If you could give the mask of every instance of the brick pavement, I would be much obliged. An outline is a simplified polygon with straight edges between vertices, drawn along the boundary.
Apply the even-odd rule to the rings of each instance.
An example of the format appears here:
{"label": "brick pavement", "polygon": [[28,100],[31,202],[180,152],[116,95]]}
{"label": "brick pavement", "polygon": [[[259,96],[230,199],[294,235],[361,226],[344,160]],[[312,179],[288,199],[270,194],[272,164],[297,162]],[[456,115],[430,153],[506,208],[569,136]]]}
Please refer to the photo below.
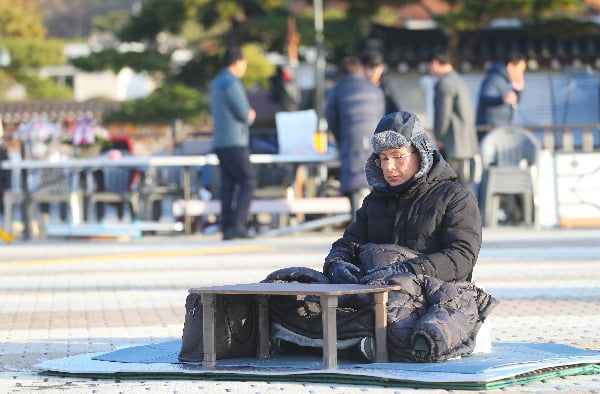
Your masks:
{"label": "brick pavement", "polygon": [[[164,381],[126,381],[77,379],[37,376],[33,367],[38,361],[83,353],[108,351],[122,347],[167,340],[181,336],[186,290],[191,286],[259,281],[278,267],[305,266],[319,269],[331,243],[340,233],[308,233],[243,242],[222,243],[214,236],[149,237],[125,243],[109,242],[53,241],[24,243],[20,242],[0,246],[0,392],[50,392],[68,389],[78,392],[187,392],[192,390],[207,393],[244,392],[263,393],[276,391],[328,393],[379,392],[408,392],[412,389],[389,389],[365,386],[252,382]],[[586,348],[600,350],[600,234],[600,230],[560,230],[539,232],[521,229],[500,229],[484,232],[484,245],[475,274],[476,281],[502,301],[490,318],[493,342],[554,342]],[[504,389],[503,391],[528,392],[566,391],[600,392],[600,374],[556,379]]]}

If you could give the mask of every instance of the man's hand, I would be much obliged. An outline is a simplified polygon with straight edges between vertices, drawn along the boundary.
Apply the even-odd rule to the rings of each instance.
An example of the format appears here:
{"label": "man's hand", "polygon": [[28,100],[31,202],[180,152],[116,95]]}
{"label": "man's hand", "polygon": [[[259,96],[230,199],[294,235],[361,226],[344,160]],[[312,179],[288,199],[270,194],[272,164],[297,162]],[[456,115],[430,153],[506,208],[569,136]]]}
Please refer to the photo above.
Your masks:
{"label": "man's hand", "polygon": [[348,284],[359,284],[360,269],[353,264],[342,261],[332,263],[329,269],[329,278],[333,283]]}
{"label": "man's hand", "polygon": [[522,75],[520,78],[516,78],[512,79],[511,84],[512,82],[512,88],[516,91],[520,92],[524,90],[525,86],[525,81]]}
{"label": "man's hand", "polygon": [[395,263],[390,265],[372,270],[370,271],[362,278],[361,283],[365,284],[374,281],[378,281],[387,279],[392,276],[401,273],[414,273],[408,264],[400,263]]}
{"label": "man's hand", "polygon": [[517,94],[513,91],[509,91],[504,95],[503,100],[504,104],[513,105],[517,104],[518,102],[518,98]]}
{"label": "man's hand", "polygon": [[256,117],[256,111],[254,109],[250,108],[248,112],[248,121],[249,123],[253,123],[255,121]]}

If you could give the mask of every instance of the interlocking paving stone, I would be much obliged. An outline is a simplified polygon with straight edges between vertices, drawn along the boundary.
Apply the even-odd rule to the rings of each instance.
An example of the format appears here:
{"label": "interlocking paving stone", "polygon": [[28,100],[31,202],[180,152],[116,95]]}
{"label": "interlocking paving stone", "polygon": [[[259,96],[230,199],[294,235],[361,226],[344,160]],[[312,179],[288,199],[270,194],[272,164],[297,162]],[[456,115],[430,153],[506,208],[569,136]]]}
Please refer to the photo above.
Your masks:
{"label": "interlocking paving stone", "polygon": [[[83,353],[108,351],[123,347],[168,340],[181,337],[187,288],[195,286],[259,281],[278,267],[305,266],[320,270],[325,255],[340,232],[300,234],[242,242],[221,242],[217,236],[146,237],[126,243],[117,242],[49,241],[18,242],[0,247],[0,392],[56,392],[63,391],[105,393],[140,393],[144,392],[267,393],[284,391],[294,393],[404,393],[418,390],[334,384],[142,380],[128,381],[49,377],[37,375],[33,367],[39,361]],[[588,349],[600,349],[600,230],[561,230],[501,229],[484,231],[484,243],[475,274],[476,282],[502,301],[489,318],[493,342],[556,342]],[[508,392],[600,392],[600,374],[555,379],[502,389]],[[447,392],[441,389],[426,392]]]}

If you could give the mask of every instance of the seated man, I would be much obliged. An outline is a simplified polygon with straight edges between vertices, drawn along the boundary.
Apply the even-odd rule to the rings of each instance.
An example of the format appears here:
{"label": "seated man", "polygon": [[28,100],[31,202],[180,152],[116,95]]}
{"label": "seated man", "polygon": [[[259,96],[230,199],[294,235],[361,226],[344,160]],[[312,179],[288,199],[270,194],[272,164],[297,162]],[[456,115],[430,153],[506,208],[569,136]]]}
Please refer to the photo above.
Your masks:
{"label": "seated man", "polygon": [[[484,319],[498,302],[470,282],[481,245],[481,221],[477,201],[469,189],[457,181],[457,175],[436,149],[414,114],[402,111],[387,115],[380,120],[372,139],[373,152],[367,160],[365,167],[368,182],[372,189],[356,213],[356,219],[333,244],[324,264],[323,271],[330,283],[399,284],[403,289],[390,292],[388,306],[388,348],[391,360],[416,361],[438,361],[471,353],[474,348],[476,335]],[[373,348],[371,336],[356,338],[359,342],[349,348],[349,355],[372,361]],[[300,341],[290,333],[285,340],[276,342],[276,348],[285,352],[299,352]],[[455,303],[439,303],[433,307],[449,312],[430,315],[430,303],[451,298]],[[354,301],[350,306],[357,312],[369,307],[368,303]],[[348,307],[341,297],[339,305]]]}

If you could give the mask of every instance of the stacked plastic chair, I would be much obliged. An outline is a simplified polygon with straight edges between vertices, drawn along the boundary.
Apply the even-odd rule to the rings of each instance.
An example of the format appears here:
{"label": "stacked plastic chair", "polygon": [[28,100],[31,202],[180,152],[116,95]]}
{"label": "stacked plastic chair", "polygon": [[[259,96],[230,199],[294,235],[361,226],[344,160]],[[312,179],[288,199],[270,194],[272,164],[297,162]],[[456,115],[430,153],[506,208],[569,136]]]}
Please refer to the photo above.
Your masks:
{"label": "stacked plastic chair", "polygon": [[537,197],[536,193],[537,171],[537,163],[540,147],[534,135],[527,129],[516,126],[502,126],[492,130],[481,140],[480,151],[483,169],[482,185],[480,191],[481,208],[483,213],[485,226],[494,227],[498,225],[498,213],[500,206],[500,198],[504,195],[515,195],[520,196],[523,206],[524,222],[528,225],[534,225]]}

